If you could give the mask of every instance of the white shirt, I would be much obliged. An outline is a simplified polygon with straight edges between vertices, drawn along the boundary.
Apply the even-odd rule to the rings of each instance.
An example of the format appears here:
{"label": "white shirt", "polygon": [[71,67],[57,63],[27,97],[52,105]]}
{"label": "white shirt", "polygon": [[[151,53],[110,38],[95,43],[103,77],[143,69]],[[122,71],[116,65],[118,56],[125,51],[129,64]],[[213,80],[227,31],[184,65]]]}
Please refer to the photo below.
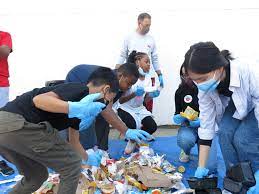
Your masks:
{"label": "white shirt", "polygon": [[[233,92],[232,97],[236,110],[232,117],[240,120],[244,119],[250,111],[254,109],[255,116],[258,122],[259,127],[259,65],[253,62],[251,63],[245,63],[238,60],[233,60],[235,61],[231,61],[230,68],[230,83],[229,90]],[[201,121],[200,127],[198,130],[198,134],[200,139],[209,140],[213,139],[214,135],[218,128],[217,126],[220,122],[225,111],[225,109],[228,105],[230,98],[222,95],[218,94],[217,90],[210,92],[204,92],[199,90],[198,96],[199,98],[199,103],[200,115],[199,117]]]}
{"label": "white shirt", "polygon": [[127,59],[129,54],[134,50],[135,50],[138,52],[143,52],[147,54],[151,60],[152,68],[151,67],[151,72],[155,71],[160,70],[159,64],[157,51],[155,42],[152,36],[148,34],[142,35],[135,31],[128,36],[126,38],[123,43],[123,45],[120,54],[119,59],[117,64],[123,64]]}
{"label": "white shirt", "polygon": [[[152,86],[151,77],[150,75],[146,75],[144,80],[138,79],[138,81],[126,92],[125,93],[126,96],[131,94],[132,93],[136,91],[137,87],[143,87],[144,89]],[[146,93],[145,93],[141,96],[137,96],[126,102],[121,105],[121,106],[125,106],[129,108],[140,108],[140,109],[145,106],[143,106],[144,98]]]}

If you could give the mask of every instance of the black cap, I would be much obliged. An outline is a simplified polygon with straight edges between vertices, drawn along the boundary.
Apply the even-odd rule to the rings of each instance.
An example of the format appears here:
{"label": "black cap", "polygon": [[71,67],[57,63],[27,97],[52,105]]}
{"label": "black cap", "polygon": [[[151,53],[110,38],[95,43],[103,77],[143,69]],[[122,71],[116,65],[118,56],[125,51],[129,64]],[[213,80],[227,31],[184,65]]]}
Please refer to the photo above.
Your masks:
{"label": "black cap", "polygon": [[193,45],[192,45],[188,51],[185,56],[184,66],[188,69],[196,73],[208,73],[217,69],[224,66],[230,62],[222,55],[220,51],[213,42],[201,42]]}

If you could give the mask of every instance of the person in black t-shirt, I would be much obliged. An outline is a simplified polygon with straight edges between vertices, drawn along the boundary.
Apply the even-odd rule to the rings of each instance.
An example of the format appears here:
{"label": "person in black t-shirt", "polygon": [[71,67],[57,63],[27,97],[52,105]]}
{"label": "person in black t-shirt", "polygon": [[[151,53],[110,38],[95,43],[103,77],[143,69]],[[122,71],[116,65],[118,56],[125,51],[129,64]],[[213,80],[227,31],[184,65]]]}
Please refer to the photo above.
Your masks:
{"label": "person in black t-shirt", "polygon": [[[81,167],[81,159],[85,164],[98,166],[101,159],[101,154],[97,152],[89,154],[86,153],[79,141],[79,134],[78,130],[83,130],[88,127],[105,106],[105,104],[95,101],[101,98],[103,102],[112,101],[119,89],[118,80],[111,69],[103,67],[97,70],[91,77],[88,84],[76,83],[68,83],[50,87],[37,88],[23,94],[7,104],[6,106],[0,109],[0,154],[7,160],[13,163],[18,169],[20,174],[24,175],[23,179],[12,189],[11,194],[25,194],[32,193],[37,190],[48,177],[47,166],[60,174],[60,181],[58,194],[71,193],[75,193],[79,178]],[[57,131],[69,128],[73,129],[69,135],[70,144],[59,137]]]}
{"label": "person in black t-shirt", "polygon": [[[108,140],[110,128],[109,125],[121,132],[121,134],[125,134],[127,130],[131,131],[125,124],[117,115],[112,108],[113,104],[121,97],[123,93],[129,89],[132,85],[136,83],[139,77],[139,73],[138,68],[134,63],[125,63],[115,70],[113,70],[119,82],[119,91],[114,99],[109,104],[101,113],[101,114],[97,116],[95,123],[86,131],[80,131],[80,141],[85,149],[90,148],[94,146],[96,142],[95,133],[96,133],[98,149],[99,148],[103,150],[108,150]],[[69,71],[66,77],[65,82],[74,82],[87,83],[92,74],[98,69],[102,66],[82,64],[76,66]],[[89,135],[94,138],[89,139]],[[67,131],[62,131],[63,134]],[[139,130],[134,130],[137,132]]]}
{"label": "person in black t-shirt", "polygon": [[198,132],[197,130],[199,126],[199,119],[197,119],[193,121],[191,121],[184,117],[180,115],[180,112],[184,112],[185,110],[188,106],[195,110],[195,111],[199,112],[198,97],[198,90],[197,88],[190,79],[184,75],[184,70],[183,65],[180,70],[181,83],[175,93],[175,107],[176,109],[175,114],[173,117],[173,122],[181,126],[178,132],[177,138],[177,142],[178,146],[182,149],[180,155],[179,160],[182,162],[188,162],[191,149],[193,148],[196,143],[198,139]]}
{"label": "person in black t-shirt", "polygon": [[[129,138],[127,139],[135,139],[138,141],[139,132],[142,130],[137,130],[129,129],[121,119],[117,115],[112,108],[113,104],[121,97],[123,93],[129,89],[138,80],[139,74],[138,68],[135,64],[131,63],[125,63],[115,70],[113,70],[119,82],[119,90],[115,97],[107,106],[95,120],[95,124],[90,127],[90,129],[80,132],[80,141],[84,148],[86,149],[94,146],[96,141],[97,136],[97,144],[99,148],[104,150],[108,150],[108,140],[110,128],[109,129],[109,124],[114,128],[118,130],[122,135],[126,134]],[[91,65],[81,64],[83,65],[78,65],[71,69],[67,75],[65,82],[75,82],[88,83],[89,79],[94,71],[101,67],[96,65]],[[129,134],[134,131],[138,135],[134,137],[133,136],[129,137]],[[91,141],[88,140],[91,135]],[[62,131],[63,134],[66,131]]]}

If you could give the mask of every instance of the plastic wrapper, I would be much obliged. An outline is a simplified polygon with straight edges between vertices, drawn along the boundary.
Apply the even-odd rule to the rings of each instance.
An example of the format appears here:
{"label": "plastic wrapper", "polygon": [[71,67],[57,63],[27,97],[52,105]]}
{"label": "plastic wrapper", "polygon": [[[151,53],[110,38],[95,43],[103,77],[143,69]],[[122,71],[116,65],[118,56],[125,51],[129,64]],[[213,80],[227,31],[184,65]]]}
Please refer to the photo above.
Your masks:
{"label": "plastic wrapper", "polygon": [[57,193],[59,183],[60,179],[59,181],[59,175],[57,174],[50,174],[48,179],[43,184],[36,192],[33,193],[36,194],[53,194]]}
{"label": "plastic wrapper", "polygon": [[117,172],[117,167],[115,163],[111,163],[113,164],[108,165],[108,171],[111,177],[115,177]]}
{"label": "plastic wrapper", "polygon": [[176,167],[172,165],[166,160],[164,160],[162,164],[162,170],[163,168],[164,172],[168,173],[177,171],[176,170]]}
{"label": "plastic wrapper", "polygon": [[[155,151],[146,144],[141,144],[139,150],[139,152],[131,154],[131,156],[127,158],[122,158],[117,161],[113,159],[109,158],[108,154],[102,157],[101,165],[98,167],[84,166],[80,178],[76,194],[110,194],[114,193],[119,194],[126,194],[130,193],[139,194],[155,194],[160,192],[164,194],[171,194],[171,188],[186,189],[181,186],[182,174],[177,172],[175,167],[166,160],[164,155],[161,156],[153,153]],[[49,184],[50,191],[53,190],[51,185]],[[96,149],[92,149],[92,151],[97,151]],[[54,180],[52,176],[52,182]]]}
{"label": "plastic wrapper", "polygon": [[141,191],[142,191],[142,188],[141,183],[140,183],[134,178],[130,176],[127,176],[125,177],[129,185],[131,185],[135,187]]}
{"label": "plastic wrapper", "polygon": [[176,172],[172,174],[166,174],[169,178],[175,182],[180,182],[182,180],[183,176],[181,173],[177,172]]}
{"label": "plastic wrapper", "polygon": [[113,184],[115,185],[116,191],[118,194],[126,194],[128,189],[128,184],[119,182],[120,181],[114,181]]}
{"label": "plastic wrapper", "polygon": [[181,189],[183,190],[179,190],[172,193],[173,194],[195,194],[195,190],[191,189]]}
{"label": "plastic wrapper", "polygon": [[111,183],[109,183],[105,184],[107,183],[98,185],[98,187],[101,191],[103,194],[114,194],[115,192],[115,185]]}
{"label": "plastic wrapper", "polygon": [[139,149],[139,153],[143,156],[152,156],[150,157],[154,156],[154,150],[148,146],[140,146]]}
{"label": "plastic wrapper", "polygon": [[188,119],[189,120],[194,120],[198,118],[199,113],[190,107],[188,105],[184,112],[180,112],[180,115]]}
{"label": "plastic wrapper", "polygon": [[151,191],[151,194],[162,194],[162,191],[159,189],[155,189]]}

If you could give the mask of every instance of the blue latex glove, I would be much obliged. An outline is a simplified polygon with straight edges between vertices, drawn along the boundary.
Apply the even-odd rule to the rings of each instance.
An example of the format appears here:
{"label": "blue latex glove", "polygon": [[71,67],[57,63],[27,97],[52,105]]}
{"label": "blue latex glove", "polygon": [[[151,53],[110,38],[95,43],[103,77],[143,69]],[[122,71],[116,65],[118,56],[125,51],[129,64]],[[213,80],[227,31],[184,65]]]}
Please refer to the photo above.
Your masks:
{"label": "blue latex glove", "polygon": [[125,138],[129,140],[133,140],[139,143],[141,143],[141,140],[146,141],[153,139],[154,139],[153,136],[152,136],[148,133],[142,130],[134,129],[129,129],[126,131]]}
{"label": "blue latex glove", "polygon": [[183,117],[179,114],[177,114],[173,116],[173,122],[179,125],[180,125],[187,120],[187,119]]}
{"label": "blue latex glove", "polygon": [[140,87],[138,86],[135,92],[135,95],[138,96],[143,96],[143,95],[145,92],[143,87]]}
{"label": "blue latex glove", "polygon": [[97,152],[91,151],[93,152],[87,152],[88,154],[88,158],[87,160],[83,160],[82,163],[83,164],[93,166],[99,167],[101,162],[102,157],[102,153],[99,151],[95,151]]}
{"label": "blue latex glove", "polygon": [[95,194],[102,194],[100,189],[97,188],[94,193]]}
{"label": "blue latex glove", "polygon": [[199,127],[200,125],[200,119],[198,118],[192,121],[189,121],[189,125],[192,127]]}
{"label": "blue latex glove", "polygon": [[96,100],[100,97],[100,93],[94,93],[96,94],[92,94],[88,95],[82,99],[78,102],[68,102],[69,108],[68,116],[69,118],[73,118],[78,117],[76,118],[82,119],[86,117],[90,117],[91,116],[96,117],[102,110],[106,105],[102,103],[98,102],[94,102],[94,100]]}
{"label": "blue latex glove", "polygon": [[157,77],[159,78],[160,86],[163,87],[164,87],[164,83],[162,74],[161,74]]}
{"label": "blue latex glove", "polygon": [[202,178],[208,175],[209,170],[206,168],[202,167],[198,167],[195,172],[195,175],[193,175],[197,178]]}
{"label": "blue latex glove", "polygon": [[148,93],[149,97],[154,98],[158,97],[160,95],[160,91],[156,90],[156,91]]}
{"label": "blue latex glove", "polygon": [[256,181],[256,185],[250,188],[247,192],[247,194],[258,194],[259,192],[259,170],[257,171],[256,172],[254,175]]}
{"label": "blue latex glove", "polygon": [[91,117],[86,117],[82,119],[81,120],[79,126],[79,131],[81,131],[89,129],[89,128],[93,122],[94,122],[95,118],[94,116],[89,116]]}

